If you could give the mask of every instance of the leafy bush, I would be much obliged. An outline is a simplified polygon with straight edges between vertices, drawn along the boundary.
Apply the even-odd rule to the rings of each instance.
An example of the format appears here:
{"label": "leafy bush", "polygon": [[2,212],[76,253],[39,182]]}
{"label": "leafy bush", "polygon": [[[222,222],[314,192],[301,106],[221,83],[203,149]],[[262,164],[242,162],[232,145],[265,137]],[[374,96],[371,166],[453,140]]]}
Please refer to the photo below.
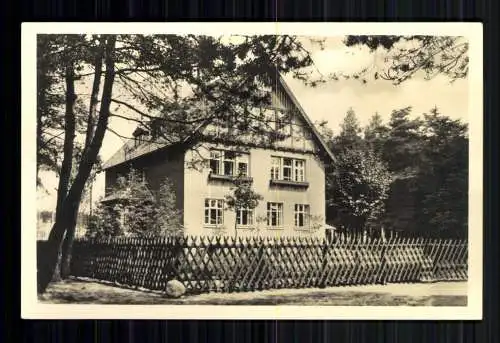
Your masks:
{"label": "leafy bush", "polygon": [[177,209],[175,192],[171,183],[168,179],[164,180],[158,190],[151,190],[147,182],[142,179],[137,171],[132,170],[127,177],[119,177],[112,193],[115,198],[114,202],[101,202],[96,210],[96,214],[91,219],[86,236],[90,238],[97,238],[123,236],[155,237],[177,235],[182,232],[181,212]]}

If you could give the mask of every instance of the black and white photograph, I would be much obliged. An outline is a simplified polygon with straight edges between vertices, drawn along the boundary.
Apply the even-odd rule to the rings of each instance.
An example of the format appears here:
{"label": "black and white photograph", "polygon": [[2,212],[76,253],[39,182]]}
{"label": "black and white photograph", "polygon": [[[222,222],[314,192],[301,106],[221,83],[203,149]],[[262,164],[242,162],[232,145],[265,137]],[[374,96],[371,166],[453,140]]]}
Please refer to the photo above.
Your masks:
{"label": "black and white photograph", "polygon": [[337,23],[258,23],[140,24],[24,23],[22,35],[22,313],[25,318],[221,319],[225,318],[318,319],[481,319],[482,297],[482,26],[472,23],[341,24]]}

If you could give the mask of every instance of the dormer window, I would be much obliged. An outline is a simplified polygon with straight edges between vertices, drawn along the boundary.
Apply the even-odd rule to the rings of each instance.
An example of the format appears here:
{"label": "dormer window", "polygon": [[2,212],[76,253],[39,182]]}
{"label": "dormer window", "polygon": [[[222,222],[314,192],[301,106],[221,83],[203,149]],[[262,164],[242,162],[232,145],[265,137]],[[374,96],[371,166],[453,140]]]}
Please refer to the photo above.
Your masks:
{"label": "dormer window", "polygon": [[149,133],[149,132],[141,128],[137,128],[133,133],[134,141],[134,146],[136,147],[140,145],[144,142],[147,141],[147,137]]}

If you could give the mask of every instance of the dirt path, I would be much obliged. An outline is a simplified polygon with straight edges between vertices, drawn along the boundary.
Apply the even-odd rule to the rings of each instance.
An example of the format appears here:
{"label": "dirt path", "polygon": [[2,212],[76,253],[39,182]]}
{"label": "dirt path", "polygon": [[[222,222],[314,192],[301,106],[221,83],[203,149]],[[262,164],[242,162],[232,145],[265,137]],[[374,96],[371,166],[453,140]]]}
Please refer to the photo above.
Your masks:
{"label": "dirt path", "polygon": [[360,306],[364,305],[377,306],[467,306],[467,282],[448,282],[408,284],[369,285],[363,286],[299,289],[289,289],[269,290],[254,292],[230,293],[212,293],[182,297],[178,299],[169,299],[158,293],[127,289],[99,283],[79,280],[68,280],[57,284],[51,285],[46,294],[40,297],[40,301],[47,303],[113,304],[167,304],[212,305],[216,304],[225,305],[328,305],[347,306]]}

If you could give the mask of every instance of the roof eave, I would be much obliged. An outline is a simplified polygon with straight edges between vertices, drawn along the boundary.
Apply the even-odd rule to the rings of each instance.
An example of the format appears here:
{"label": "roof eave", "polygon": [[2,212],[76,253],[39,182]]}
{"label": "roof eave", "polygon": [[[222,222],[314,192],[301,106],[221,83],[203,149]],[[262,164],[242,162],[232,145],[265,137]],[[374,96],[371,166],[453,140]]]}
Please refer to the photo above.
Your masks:
{"label": "roof eave", "polygon": [[293,93],[286,83],[282,76],[279,74],[278,79],[280,84],[283,88],[285,92],[299,112],[299,113],[309,126],[320,145],[323,149],[328,157],[333,161],[335,161],[335,157],[325,142],[316,128],[314,124],[307,115],[305,111],[302,107]]}

